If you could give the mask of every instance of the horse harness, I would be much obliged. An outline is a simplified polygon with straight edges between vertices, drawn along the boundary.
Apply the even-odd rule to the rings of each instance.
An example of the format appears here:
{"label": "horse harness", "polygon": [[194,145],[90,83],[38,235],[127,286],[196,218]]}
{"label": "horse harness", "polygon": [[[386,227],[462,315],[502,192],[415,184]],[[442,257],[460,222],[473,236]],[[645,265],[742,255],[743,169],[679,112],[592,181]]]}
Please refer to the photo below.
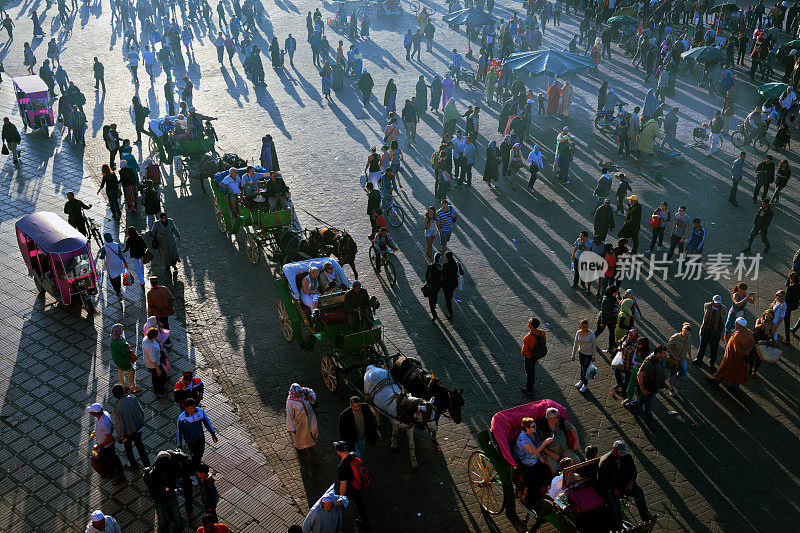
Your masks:
{"label": "horse harness", "polygon": [[[369,395],[372,400],[372,406],[387,417],[395,420],[402,424],[409,424],[397,416],[394,416],[374,404],[374,399],[376,395],[386,388],[397,384],[401,391],[400,393],[393,393],[391,399],[397,401],[398,416],[400,413],[400,407],[408,396],[406,392],[403,391],[402,385],[396,383],[390,376],[376,383],[369,392]],[[419,429],[423,429],[427,424],[419,424],[412,421],[411,424]],[[436,410],[435,406],[431,405],[435,414]]]}

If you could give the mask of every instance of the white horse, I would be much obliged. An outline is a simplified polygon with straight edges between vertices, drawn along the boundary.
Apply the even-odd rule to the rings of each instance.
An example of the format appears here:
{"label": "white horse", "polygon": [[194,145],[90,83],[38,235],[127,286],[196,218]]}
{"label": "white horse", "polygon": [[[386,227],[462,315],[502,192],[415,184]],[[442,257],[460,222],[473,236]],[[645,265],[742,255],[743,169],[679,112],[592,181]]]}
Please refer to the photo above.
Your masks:
{"label": "white horse", "polygon": [[430,402],[403,393],[397,383],[393,381],[388,370],[371,365],[366,368],[364,379],[364,390],[372,399],[373,404],[378,408],[378,412],[389,415],[392,427],[391,448],[397,448],[397,442],[396,437],[399,430],[405,430],[409,446],[412,468],[416,470],[418,466],[415,454],[414,431],[415,426],[425,426],[433,435],[438,429],[435,419],[435,409],[432,398]]}

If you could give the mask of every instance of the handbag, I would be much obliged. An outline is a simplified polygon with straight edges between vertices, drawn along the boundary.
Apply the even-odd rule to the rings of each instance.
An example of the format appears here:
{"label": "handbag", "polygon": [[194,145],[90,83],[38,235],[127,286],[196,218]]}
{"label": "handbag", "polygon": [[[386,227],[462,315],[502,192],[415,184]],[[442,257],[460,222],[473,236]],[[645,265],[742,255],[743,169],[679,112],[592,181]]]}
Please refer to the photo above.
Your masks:
{"label": "handbag", "polygon": [[138,357],[134,351],[129,347],[129,359],[131,363],[135,363],[138,359]]}
{"label": "handbag", "polygon": [[123,275],[122,280],[123,287],[124,286],[129,286],[133,284],[134,278],[133,274],[128,270],[127,269]]}
{"label": "handbag", "polygon": [[160,363],[160,364],[163,368],[166,373],[172,372],[171,371],[171,366],[169,358],[166,352],[162,349],[161,348]]}
{"label": "handbag", "polygon": [[2,147],[2,148],[0,151],[1,154],[2,152],[2,155],[7,155],[10,153],[8,148],[5,142],[3,142]]}
{"label": "handbag", "polygon": [[586,376],[587,380],[591,380],[595,378],[597,374],[597,369],[594,363],[595,362],[591,362],[588,368],[587,367]]}
{"label": "handbag", "polygon": [[151,262],[153,260],[154,256],[153,252],[149,249],[145,249],[145,251],[141,261],[143,264],[147,264]]}
{"label": "handbag", "polygon": [[624,367],[623,366],[623,357],[621,352],[617,352],[617,353],[614,357],[611,362],[611,367],[615,369]]}

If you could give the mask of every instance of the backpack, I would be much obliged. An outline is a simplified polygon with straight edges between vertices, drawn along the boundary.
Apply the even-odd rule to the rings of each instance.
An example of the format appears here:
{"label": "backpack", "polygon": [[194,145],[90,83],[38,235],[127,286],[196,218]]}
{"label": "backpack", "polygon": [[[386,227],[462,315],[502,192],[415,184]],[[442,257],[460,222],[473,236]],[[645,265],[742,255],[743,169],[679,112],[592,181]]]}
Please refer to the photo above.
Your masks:
{"label": "backpack", "polygon": [[371,486],[372,482],[372,477],[363,461],[358,456],[351,452],[350,457],[351,457],[351,461],[350,465],[353,471],[354,477],[352,481],[352,487],[357,490],[362,490]]}
{"label": "backpack", "polygon": [[532,357],[535,362],[547,355],[547,349],[546,340],[544,336],[540,334],[536,334],[536,341],[534,344],[532,352]]}

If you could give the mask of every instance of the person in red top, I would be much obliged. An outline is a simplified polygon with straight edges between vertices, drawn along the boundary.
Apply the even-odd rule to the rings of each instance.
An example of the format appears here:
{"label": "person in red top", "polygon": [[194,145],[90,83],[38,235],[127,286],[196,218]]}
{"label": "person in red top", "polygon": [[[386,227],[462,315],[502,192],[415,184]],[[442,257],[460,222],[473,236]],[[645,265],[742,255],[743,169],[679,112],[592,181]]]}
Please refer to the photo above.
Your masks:
{"label": "person in red top", "polygon": [[231,532],[230,528],[226,525],[219,523],[215,523],[215,518],[211,515],[205,515],[203,518],[203,525],[197,529],[196,533],[229,533]]}
{"label": "person in red top", "polygon": [[[529,332],[523,339],[521,352],[524,357],[524,362],[526,374],[526,387],[521,389],[522,393],[528,395],[533,392],[535,381],[535,365],[538,359],[541,358],[546,351],[546,335],[544,331],[539,329],[540,323],[539,319],[533,317],[528,321]],[[542,344],[538,348],[534,349],[540,340]]]}
{"label": "person in red top", "polygon": [[602,298],[606,291],[614,282],[614,275],[617,259],[613,245],[606,242],[603,256],[608,266],[608,267],[604,272],[599,284],[596,298],[597,302],[601,302]]}
{"label": "person in red top", "polygon": [[204,390],[204,385],[200,377],[194,377],[192,371],[185,371],[182,378],[175,384],[174,391],[174,399],[179,405],[182,411],[184,408],[184,402],[189,398],[194,398],[198,406],[203,398]]}

